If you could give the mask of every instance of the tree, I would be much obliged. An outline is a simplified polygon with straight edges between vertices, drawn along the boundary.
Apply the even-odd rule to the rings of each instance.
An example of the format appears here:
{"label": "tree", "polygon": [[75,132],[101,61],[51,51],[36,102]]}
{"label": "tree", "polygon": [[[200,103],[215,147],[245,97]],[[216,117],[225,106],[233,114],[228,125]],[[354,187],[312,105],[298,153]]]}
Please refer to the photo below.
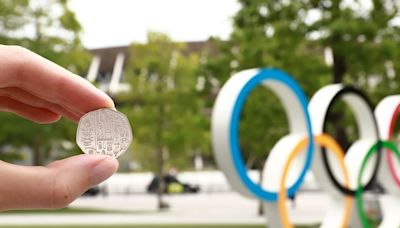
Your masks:
{"label": "tree", "polygon": [[[1,113],[0,118],[1,125],[0,140],[3,151],[0,155],[2,160],[6,159],[7,161],[11,162],[15,159],[20,160],[26,160],[27,158],[22,156],[17,149],[28,145],[32,152],[32,163],[35,165],[42,165],[53,160],[81,153],[78,147],[73,143],[75,140],[76,126],[72,122],[65,120],[61,120],[58,122],[51,125],[45,125],[37,124],[8,113]],[[12,151],[5,150],[7,146],[11,146],[16,149]],[[13,155],[11,160],[6,158],[10,156],[9,152]]]}
{"label": "tree", "polygon": [[[199,60],[199,55],[185,53],[186,48],[184,44],[171,41],[166,35],[152,32],[148,34],[148,42],[144,44],[131,44],[131,56],[126,68],[126,77],[132,86],[130,94],[120,95],[117,99],[121,103],[121,108],[124,112],[139,124],[134,127],[135,141],[135,151],[134,156],[146,167],[156,172],[159,180],[162,180],[166,172],[166,168],[174,166],[185,168],[190,158],[199,151],[206,150],[208,143],[208,135],[207,120],[203,112],[203,102],[198,97],[196,89],[197,76],[196,71]],[[163,209],[166,205],[162,199],[162,194],[166,186],[160,181],[158,192],[158,208]]]}
{"label": "tree", "polygon": [[[0,43],[5,44],[21,45],[66,68],[78,74],[82,74],[86,71],[89,61],[89,55],[83,48],[80,41],[80,37],[81,27],[74,14],[69,8],[65,0],[53,1],[51,5],[46,2],[22,0],[20,1],[0,0]],[[33,152],[33,161],[34,165],[39,165],[44,164],[51,148],[58,148],[65,151],[67,150],[74,154],[79,151],[74,146],[68,149],[63,149],[60,145],[63,140],[74,141],[74,135],[76,128],[75,124],[66,120],[62,120],[55,124],[49,125],[39,125],[22,120],[15,116],[1,113],[0,118],[2,129],[0,133],[0,141],[3,146],[10,145],[19,147],[25,145],[30,147]]]}
{"label": "tree", "polygon": [[[364,1],[342,1],[338,0],[289,2],[281,1],[240,1],[243,7],[235,17],[235,29],[231,38],[240,42],[240,53],[244,53],[244,62],[253,60],[247,53],[254,53],[271,65],[282,67],[298,78],[300,82],[308,93],[316,91],[315,87],[309,85],[318,85],[318,83],[312,83],[312,80],[325,78],[327,72],[320,60],[317,64],[312,59],[322,55],[324,51],[331,51],[332,64],[329,68],[331,81],[335,83],[351,83],[366,90],[372,97],[375,103],[381,98],[398,90],[399,84],[397,79],[400,48],[397,44],[400,38],[399,26],[394,21],[399,15],[400,2],[393,0],[373,0],[370,7],[366,5]],[[346,147],[350,144],[345,135],[346,129],[342,124],[336,124],[334,129],[340,143]],[[330,117],[332,122],[338,123],[343,121],[343,111],[339,110]],[[248,49],[249,40],[254,46],[261,42],[267,44]],[[314,69],[319,65],[320,70]],[[308,68],[309,72],[303,72]],[[323,80],[323,84],[327,82]]]}
{"label": "tree", "polygon": [[[210,74],[223,84],[228,78],[230,74],[244,69],[256,67],[275,67],[283,69],[296,79],[309,97],[322,86],[331,82],[351,83],[366,90],[373,98],[375,102],[383,96],[395,92],[399,87],[399,82],[396,78],[399,72],[399,27],[394,23],[394,19],[399,16],[398,12],[400,3],[395,0],[388,0],[384,1],[372,0],[371,7],[366,6],[363,1],[319,0],[293,1],[239,0],[241,8],[233,18],[233,31],[228,41],[223,42],[219,40],[221,55],[209,64]],[[257,88],[251,93],[246,102],[241,118],[240,128],[241,146],[250,167],[262,168],[265,158],[277,139],[284,135],[287,128],[283,110],[273,96],[261,89]],[[351,119],[349,112],[344,112],[344,106],[339,106],[336,112],[330,118],[332,135],[336,136],[341,144],[346,148],[350,143],[348,132],[353,133],[353,138],[355,130],[346,125]],[[323,56],[331,53],[332,64],[326,63]]]}
{"label": "tree", "polygon": [[21,30],[22,27],[27,23],[24,16],[29,5],[29,1],[27,0],[16,1],[8,0],[2,0],[0,3],[0,43],[5,44],[11,44],[14,39],[12,38],[14,34]]}
{"label": "tree", "polygon": [[[300,34],[293,34],[283,28],[275,33],[276,35],[269,35],[266,31],[266,22],[262,18],[259,11],[259,6],[262,1],[242,1],[242,8],[234,18],[234,29],[228,41],[217,41],[221,51],[220,56],[211,61],[208,65],[210,77],[219,79],[221,85],[228,79],[230,75],[240,70],[258,67],[275,67],[283,69],[298,80],[309,95],[328,80],[329,69],[325,64],[322,57],[316,54],[321,50],[314,41],[308,41],[300,42]],[[249,168],[253,168],[262,169],[268,152],[280,137],[287,133],[287,122],[284,112],[280,103],[270,91],[267,91],[263,88],[256,88],[249,96],[245,103],[241,118],[240,129],[240,139],[242,150],[248,161]],[[322,75],[318,78],[314,75]],[[253,126],[261,126],[256,128]]]}

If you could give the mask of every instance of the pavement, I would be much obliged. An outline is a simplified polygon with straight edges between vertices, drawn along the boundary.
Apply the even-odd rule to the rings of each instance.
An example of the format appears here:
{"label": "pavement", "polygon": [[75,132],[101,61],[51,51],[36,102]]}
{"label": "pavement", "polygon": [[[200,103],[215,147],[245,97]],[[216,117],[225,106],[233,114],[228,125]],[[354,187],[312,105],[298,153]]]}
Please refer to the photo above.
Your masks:
{"label": "pavement", "polygon": [[[257,216],[258,204],[256,200],[244,197],[238,193],[232,192],[224,192],[222,193],[205,193],[186,195],[177,195],[167,196],[163,199],[171,205],[169,210],[160,212],[156,210],[157,201],[155,195],[144,194],[126,195],[119,195],[88,197],[80,197],[69,206],[75,208],[91,208],[109,210],[125,211],[122,213],[76,213],[71,214],[53,213],[30,213],[0,214],[0,225],[66,225],[79,224],[83,225],[134,224],[220,224],[265,224],[266,220],[264,216]],[[296,202],[294,206],[290,201],[287,205],[291,215],[292,223],[300,225],[320,223],[329,206],[329,198],[325,193],[317,191],[310,192],[300,192],[296,197]]]}

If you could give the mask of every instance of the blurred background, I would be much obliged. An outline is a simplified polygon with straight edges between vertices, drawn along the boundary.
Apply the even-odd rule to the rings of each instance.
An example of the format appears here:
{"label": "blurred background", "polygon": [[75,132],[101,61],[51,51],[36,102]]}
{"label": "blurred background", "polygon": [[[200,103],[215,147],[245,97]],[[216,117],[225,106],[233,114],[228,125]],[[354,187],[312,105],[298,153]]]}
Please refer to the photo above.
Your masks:
{"label": "blurred background", "polygon": [[[300,1],[234,0],[163,0],[83,0],[0,0],[0,43],[23,46],[85,78],[112,97],[118,110],[127,115],[133,128],[134,140],[128,151],[119,158],[120,166],[118,173],[102,184],[91,189],[69,207],[58,211],[21,211],[0,214],[0,225],[21,226],[35,225],[42,227],[81,225],[87,227],[103,225],[110,227],[161,227],[169,225],[187,227],[220,227],[235,224],[239,227],[266,227],[259,201],[242,197],[233,191],[214,162],[210,139],[210,120],[213,104],[220,88],[233,73],[254,67],[275,67],[283,69],[297,80],[309,97],[324,85],[341,82],[361,88],[375,105],[385,96],[398,93],[400,84],[400,2],[396,0],[304,0]],[[8,113],[0,113],[0,160],[23,165],[44,165],[54,160],[82,153],[75,143],[76,123],[63,119],[52,125],[35,124]],[[250,95],[245,104],[240,123],[240,143],[252,178],[258,182],[268,151],[289,130],[283,108],[271,92],[258,87]],[[318,224],[329,207],[329,203],[310,173],[298,198],[292,202],[291,212],[296,223],[308,225]],[[354,119],[349,108],[339,102],[329,117],[329,131],[345,149],[358,137]],[[371,216],[379,217],[379,209],[371,209]]]}

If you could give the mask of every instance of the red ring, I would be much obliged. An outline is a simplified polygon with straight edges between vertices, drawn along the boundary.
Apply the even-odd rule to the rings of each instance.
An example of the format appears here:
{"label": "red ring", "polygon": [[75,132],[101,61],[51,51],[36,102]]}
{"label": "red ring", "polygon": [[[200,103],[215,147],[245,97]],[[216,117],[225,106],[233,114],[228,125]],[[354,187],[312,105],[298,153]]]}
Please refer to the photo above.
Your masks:
{"label": "red ring", "polygon": [[[397,175],[397,172],[395,167],[394,160],[392,153],[389,152],[391,151],[386,151],[387,157],[387,161],[392,177],[398,186],[400,187],[400,176]],[[394,134],[395,126],[396,123],[400,114],[400,103],[396,108],[390,122],[389,135],[388,140],[390,140]]]}

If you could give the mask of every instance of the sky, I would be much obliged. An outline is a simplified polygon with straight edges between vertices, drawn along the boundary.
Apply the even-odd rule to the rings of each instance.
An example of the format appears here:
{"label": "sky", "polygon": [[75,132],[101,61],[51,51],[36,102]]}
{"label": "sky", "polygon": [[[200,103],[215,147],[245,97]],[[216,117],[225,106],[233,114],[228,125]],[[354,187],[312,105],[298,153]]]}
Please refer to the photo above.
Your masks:
{"label": "sky", "polygon": [[205,40],[211,36],[216,36],[226,40],[232,29],[232,16],[239,10],[239,4],[234,0],[84,0],[71,0],[68,5],[75,13],[84,30],[82,37],[83,43],[86,48],[94,48],[127,45],[133,42],[145,42],[147,32],[150,31],[162,32],[168,34],[174,41],[198,41]]}

